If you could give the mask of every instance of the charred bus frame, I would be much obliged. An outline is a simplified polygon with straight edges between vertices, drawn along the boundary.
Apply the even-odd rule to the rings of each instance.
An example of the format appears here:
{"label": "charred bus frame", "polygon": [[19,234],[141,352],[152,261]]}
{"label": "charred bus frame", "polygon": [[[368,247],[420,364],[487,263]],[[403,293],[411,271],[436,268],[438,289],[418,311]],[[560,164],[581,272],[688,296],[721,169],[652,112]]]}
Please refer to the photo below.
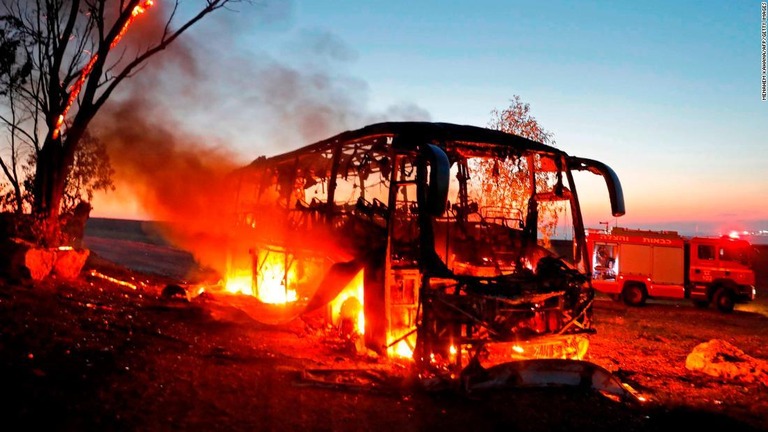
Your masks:
{"label": "charred bus frame", "polygon": [[[368,348],[393,356],[404,345],[423,369],[456,373],[472,359],[497,362],[522,357],[580,358],[584,350],[582,335],[592,332],[591,310],[594,294],[589,277],[591,273],[582,219],[572,171],[589,171],[605,178],[614,216],[624,214],[623,194],[618,178],[609,166],[593,160],[573,157],[556,148],[518,136],[484,128],[443,123],[401,122],[375,124],[339,135],[287,153],[255,161],[234,174],[237,194],[233,211],[238,233],[231,249],[230,268],[247,261],[256,292],[262,251],[280,251],[303,281],[295,283],[305,314],[330,303],[359,271],[363,271],[364,299],[358,299],[365,315],[363,334]],[[568,250],[555,251],[541,230],[547,213],[569,216],[570,237]],[[284,286],[288,289],[288,266],[284,271]],[[559,214],[554,203],[566,210]]]}

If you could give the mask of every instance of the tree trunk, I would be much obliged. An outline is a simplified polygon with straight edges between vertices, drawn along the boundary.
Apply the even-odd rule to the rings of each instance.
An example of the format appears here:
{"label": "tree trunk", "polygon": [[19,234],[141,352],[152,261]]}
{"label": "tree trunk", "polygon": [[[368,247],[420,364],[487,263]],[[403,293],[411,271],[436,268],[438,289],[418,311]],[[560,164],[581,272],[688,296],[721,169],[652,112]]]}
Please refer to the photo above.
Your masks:
{"label": "tree trunk", "polygon": [[20,187],[18,183],[13,184],[16,204],[15,205],[16,209],[15,213],[19,215],[23,214],[24,206],[23,195]]}
{"label": "tree trunk", "polygon": [[40,243],[45,246],[57,246],[59,235],[59,212],[66,176],[62,175],[62,161],[63,151],[61,140],[54,140],[48,137],[37,157],[35,175],[33,185],[33,194],[34,198],[32,212],[36,220],[41,224]]}
{"label": "tree trunk", "polygon": [[61,226],[60,215],[61,203],[74,160],[75,151],[84,133],[86,126],[93,116],[92,110],[82,109],[67,130],[65,140],[60,137],[54,140],[49,133],[41,150],[37,155],[35,176],[33,184],[33,205],[32,212],[41,226],[39,242],[44,246],[52,247],[59,246],[61,241]]}

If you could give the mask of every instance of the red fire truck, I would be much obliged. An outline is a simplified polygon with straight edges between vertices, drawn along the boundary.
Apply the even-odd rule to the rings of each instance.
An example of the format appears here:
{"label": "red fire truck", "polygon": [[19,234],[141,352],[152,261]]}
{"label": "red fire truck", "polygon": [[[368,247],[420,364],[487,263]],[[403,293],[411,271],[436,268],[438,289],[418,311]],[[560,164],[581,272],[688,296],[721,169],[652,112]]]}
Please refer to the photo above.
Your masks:
{"label": "red fire truck", "polygon": [[593,287],[617,300],[621,299],[630,306],[641,306],[649,299],[691,299],[700,308],[712,304],[723,312],[731,312],[735,304],[752,301],[755,295],[755,276],[751,266],[754,251],[750,243],[744,240],[727,236],[711,238],[703,237],[686,238],[673,231],[656,231],[636,230],[616,227],[608,231],[592,229],[587,229],[587,243],[592,266]]}

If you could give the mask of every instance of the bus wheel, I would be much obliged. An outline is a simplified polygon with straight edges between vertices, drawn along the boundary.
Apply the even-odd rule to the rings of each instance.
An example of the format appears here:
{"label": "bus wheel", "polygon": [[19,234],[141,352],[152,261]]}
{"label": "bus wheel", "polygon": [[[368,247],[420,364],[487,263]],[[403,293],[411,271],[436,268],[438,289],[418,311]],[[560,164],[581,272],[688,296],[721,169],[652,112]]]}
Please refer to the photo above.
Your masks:
{"label": "bus wheel", "polygon": [[726,288],[719,288],[715,293],[713,297],[713,302],[719,311],[725,313],[729,313],[733,311],[735,304],[735,300],[732,291]]}
{"label": "bus wheel", "polygon": [[643,284],[629,282],[625,285],[622,291],[622,297],[625,303],[630,306],[641,306],[645,304],[647,297]]}

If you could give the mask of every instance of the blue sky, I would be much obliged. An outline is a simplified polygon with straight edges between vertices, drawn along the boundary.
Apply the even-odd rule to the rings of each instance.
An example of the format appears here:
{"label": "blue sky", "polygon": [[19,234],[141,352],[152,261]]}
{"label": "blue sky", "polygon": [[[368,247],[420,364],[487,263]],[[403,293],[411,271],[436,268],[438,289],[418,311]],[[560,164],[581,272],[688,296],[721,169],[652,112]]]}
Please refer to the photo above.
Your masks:
{"label": "blue sky", "polygon": [[[768,143],[767,136],[768,102],[760,101],[760,1],[533,2],[507,1],[295,1],[268,0],[253,6],[238,5],[239,12],[222,14],[191,32],[192,40],[201,47],[195,58],[209,69],[203,88],[207,104],[163,102],[196,131],[215,136],[245,160],[279,153],[372,121],[418,119],[486,126],[492,109],[506,107],[515,93],[531,106],[532,113],[554,136],[558,146],[568,153],[605,161],[619,173],[625,190],[628,213],[618,225],[650,229],[768,229]],[[581,186],[588,225],[610,216],[603,185],[586,180]],[[312,122],[293,111],[308,108],[327,113],[324,127],[293,127],[291,118],[298,124]],[[296,74],[293,80],[280,81],[289,72]]]}

